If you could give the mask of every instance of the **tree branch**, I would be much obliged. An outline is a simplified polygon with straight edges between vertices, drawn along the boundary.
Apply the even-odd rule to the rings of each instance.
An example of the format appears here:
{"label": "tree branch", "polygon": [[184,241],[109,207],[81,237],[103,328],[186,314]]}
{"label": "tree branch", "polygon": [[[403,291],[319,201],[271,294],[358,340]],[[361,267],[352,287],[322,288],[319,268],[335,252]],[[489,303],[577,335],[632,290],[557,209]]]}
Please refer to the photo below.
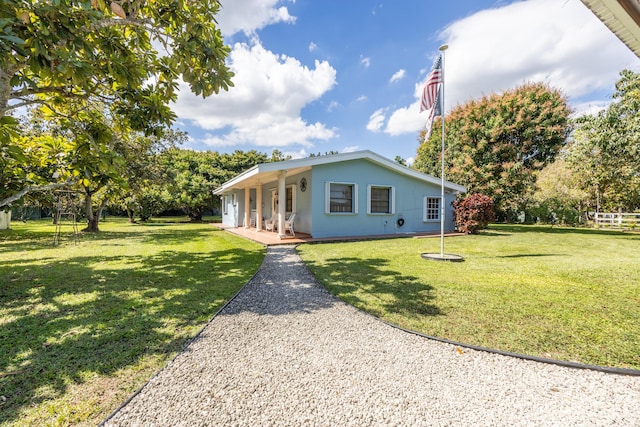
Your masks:
{"label": "tree branch", "polygon": [[27,194],[31,192],[40,191],[46,191],[64,187],[69,185],[75,183],[74,179],[60,183],[55,183],[37,186],[30,186],[23,189],[14,195],[10,196],[3,200],[0,200],[0,207],[8,206],[12,203],[20,199]]}
{"label": "tree branch", "polygon": [[34,95],[43,94],[49,94],[53,93],[60,94],[64,95],[68,97],[83,98],[87,97],[89,95],[86,93],[74,93],[69,90],[78,87],[75,85],[66,85],[64,86],[46,86],[34,88],[23,88],[12,92],[10,97],[19,99]]}

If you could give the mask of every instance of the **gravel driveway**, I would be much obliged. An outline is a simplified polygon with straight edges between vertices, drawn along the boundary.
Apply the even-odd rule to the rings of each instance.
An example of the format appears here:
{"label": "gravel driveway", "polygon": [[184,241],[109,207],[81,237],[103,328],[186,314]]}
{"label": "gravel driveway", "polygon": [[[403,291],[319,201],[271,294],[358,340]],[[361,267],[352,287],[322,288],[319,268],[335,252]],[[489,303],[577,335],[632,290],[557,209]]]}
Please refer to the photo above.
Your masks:
{"label": "gravel driveway", "polygon": [[149,426],[282,426],[286,425],[333,426],[405,425],[410,426],[489,425],[530,426],[563,425],[640,425],[640,378],[562,367],[466,349],[428,339],[393,328],[338,300],[317,284],[298,256],[293,246],[270,247],[262,267],[235,299],[216,316],[195,340],[123,407],[104,423],[108,426],[140,425]]}

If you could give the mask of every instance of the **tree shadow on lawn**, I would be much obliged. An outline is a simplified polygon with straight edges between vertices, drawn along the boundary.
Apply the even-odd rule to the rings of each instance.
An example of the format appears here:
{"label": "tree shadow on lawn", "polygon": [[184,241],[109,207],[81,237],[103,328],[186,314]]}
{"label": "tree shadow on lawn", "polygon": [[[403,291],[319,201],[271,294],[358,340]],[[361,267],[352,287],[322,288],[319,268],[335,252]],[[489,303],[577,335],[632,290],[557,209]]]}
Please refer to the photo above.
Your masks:
{"label": "tree shadow on lawn", "polygon": [[[115,230],[103,229],[97,233],[79,232],[77,236],[78,243],[108,241],[110,246],[125,246],[134,241],[166,243],[182,243],[187,239],[210,238],[212,233],[225,231],[213,227],[207,228],[189,229],[194,223],[155,223],[150,226],[148,235],[139,229],[127,231],[127,227],[143,227],[147,224],[120,224],[121,228]],[[0,252],[11,251],[26,251],[54,247],[54,241],[55,227],[49,222],[45,223],[41,222],[40,227],[30,230],[21,230],[13,229],[0,231]],[[73,231],[70,224],[64,224],[61,230],[59,238],[61,244],[56,246],[63,250],[66,245],[75,245]],[[86,224],[78,221],[78,228],[82,229]]]}
{"label": "tree shadow on lawn", "polygon": [[432,293],[434,288],[419,278],[383,268],[389,264],[389,260],[378,258],[369,258],[365,260],[358,258],[330,258],[323,263],[307,262],[309,269],[328,290],[350,304],[382,318],[387,314],[401,314],[405,316],[436,316],[442,314],[440,309],[433,303],[434,297]]}
{"label": "tree shadow on lawn", "polygon": [[[70,385],[82,383],[95,375],[108,376],[123,368],[134,366],[147,356],[165,355],[181,349],[185,342],[248,280],[253,266],[257,266],[262,258],[262,250],[233,249],[198,253],[166,251],[147,257],[136,257],[124,260],[120,257],[84,256],[61,261],[8,263],[0,265],[0,305],[6,314],[0,322],[0,395],[6,398],[0,405],[0,423],[15,421],[23,409],[63,395]],[[99,263],[116,261],[117,268],[104,267]]]}

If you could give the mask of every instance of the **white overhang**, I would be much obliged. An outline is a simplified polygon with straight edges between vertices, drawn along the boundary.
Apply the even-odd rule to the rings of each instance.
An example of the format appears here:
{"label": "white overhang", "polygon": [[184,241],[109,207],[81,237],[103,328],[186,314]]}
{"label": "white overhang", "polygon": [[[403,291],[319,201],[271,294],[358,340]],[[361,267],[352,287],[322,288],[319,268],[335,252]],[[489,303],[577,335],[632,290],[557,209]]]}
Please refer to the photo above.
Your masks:
{"label": "white overhang", "polygon": [[[276,181],[280,172],[285,170],[288,176],[295,175],[311,169],[314,165],[319,165],[361,159],[365,159],[384,167],[425,182],[441,185],[440,179],[401,165],[368,150],[290,160],[279,162],[259,164],[238,175],[215,190],[214,194],[219,195],[246,188],[254,188],[258,185]],[[445,188],[455,193],[467,192],[465,187],[445,180]]]}
{"label": "white overhang", "polygon": [[640,58],[640,0],[581,0],[619,39],[620,39]]}

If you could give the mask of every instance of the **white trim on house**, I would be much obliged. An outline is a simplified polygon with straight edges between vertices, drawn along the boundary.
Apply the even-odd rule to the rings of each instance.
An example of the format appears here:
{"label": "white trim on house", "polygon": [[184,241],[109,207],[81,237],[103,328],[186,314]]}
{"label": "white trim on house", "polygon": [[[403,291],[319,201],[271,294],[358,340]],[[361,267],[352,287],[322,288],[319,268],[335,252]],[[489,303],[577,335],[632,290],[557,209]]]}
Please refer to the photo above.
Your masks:
{"label": "white trim on house", "polygon": [[586,6],[623,42],[640,58],[640,2],[637,0],[582,0],[582,3]]}
{"label": "white trim on house", "polygon": [[[425,196],[423,204],[423,222],[439,222],[441,213],[441,205],[442,201],[440,196]],[[429,203],[436,203],[435,206]]]}
{"label": "white trim on house", "polygon": [[[258,164],[223,184],[212,193],[219,196],[234,190],[241,190],[247,187],[255,187],[260,183],[277,181],[279,171],[286,171],[287,175],[291,176],[311,169],[313,166],[355,160],[366,159],[383,167],[428,183],[439,185],[441,184],[440,178],[425,174],[392,161],[368,150],[297,159],[278,162]],[[445,188],[452,193],[461,193],[466,192],[466,187],[445,180]]]}
{"label": "white trim on house", "polygon": [[[390,185],[378,185],[372,184],[367,186],[367,214],[372,215],[395,215],[395,187]],[[372,188],[383,188],[389,190],[389,212],[372,212],[371,206],[372,200],[371,193],[372,195]]]}
{"label": "white trim on house", "polygon": [[[325,184],[325,214],[330,215],[358,215],[358,184],[350,182],[344,182],[327,181]],[[351,202],[351,211],[331,211],[331,184],[350,186],[352,187]]]}

